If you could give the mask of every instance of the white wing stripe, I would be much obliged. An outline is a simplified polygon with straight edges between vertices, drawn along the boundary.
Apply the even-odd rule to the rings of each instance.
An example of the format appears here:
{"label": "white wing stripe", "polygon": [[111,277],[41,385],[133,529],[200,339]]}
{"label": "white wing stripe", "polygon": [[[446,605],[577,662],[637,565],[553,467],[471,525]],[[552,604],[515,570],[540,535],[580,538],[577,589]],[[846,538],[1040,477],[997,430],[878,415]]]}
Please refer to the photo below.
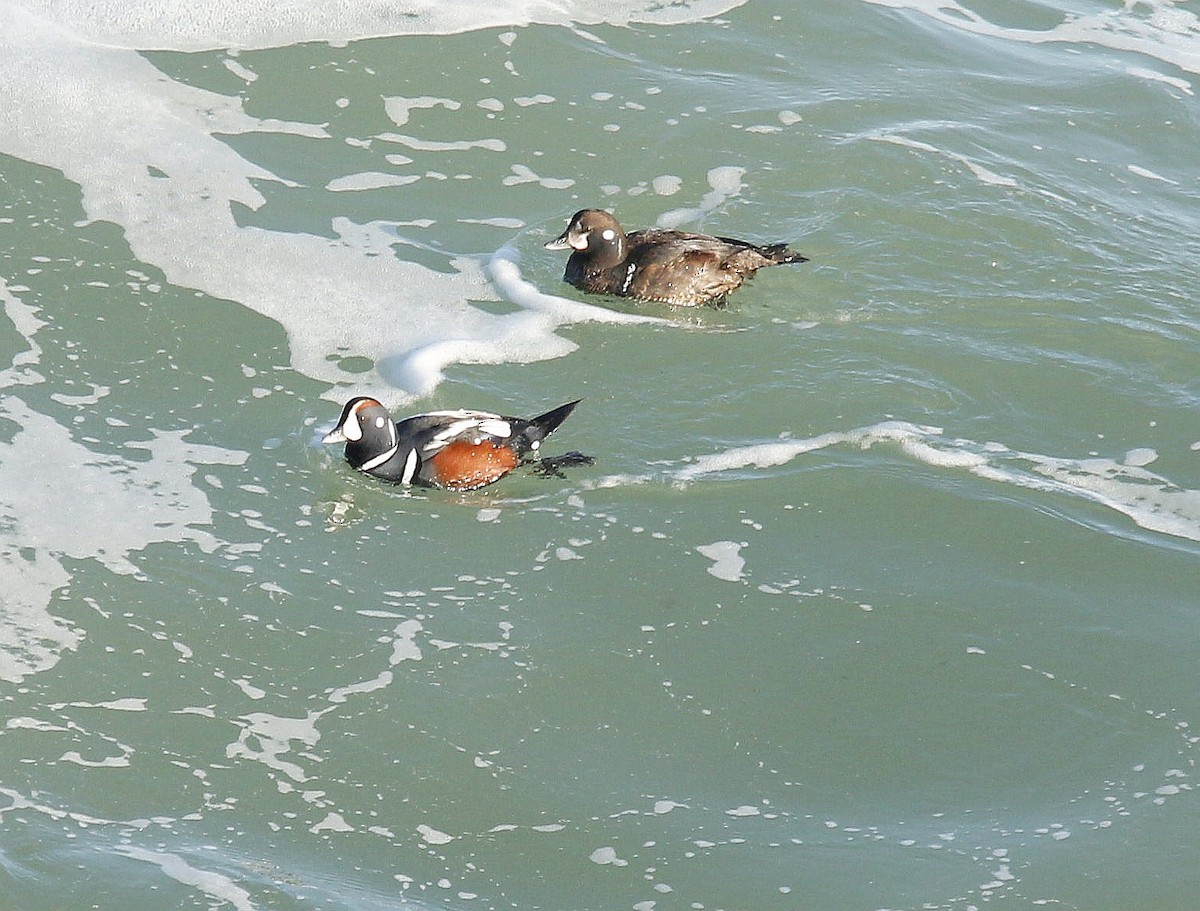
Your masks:
{"label": "white wing stripe", "polygon": [[446,416],[470,415],[460,417],[435,433],[426,445],[421,448],[424,453],[433,453],[443,448],[453,440],[472,431],[501,439],[508,439],[512,434],[512,427],[509,422],[498,416],[480,413],[462,412],[446,412]]}

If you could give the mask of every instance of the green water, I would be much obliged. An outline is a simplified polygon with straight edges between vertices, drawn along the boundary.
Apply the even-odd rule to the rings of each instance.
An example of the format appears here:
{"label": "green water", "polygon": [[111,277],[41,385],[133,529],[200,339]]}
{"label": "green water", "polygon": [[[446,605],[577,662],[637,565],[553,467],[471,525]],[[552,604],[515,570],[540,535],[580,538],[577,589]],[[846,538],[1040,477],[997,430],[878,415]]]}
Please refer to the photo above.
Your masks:
{"label": "green water", "polygon": [[[324,908],[961,909],[991,906],[1174,911],[1195,902],[1200,843],[1194,800],[1200,618],[1200,354],[1195,13],[1172,3],[945,7],[753,2],[675,25],[530,25],[225,52],[124,51],[86,42],[7,44],[0,149],[0,387],[0,909]],[[580,302],[545,243],[583,205],[610,206],[629,228],[694,208],[688,227],[795,245],[812,262],[763,272],[718,312],[613,305],[656,322],[625,323],[529,298],[498,277],[508,262],[538,291]],[[319,442],[348,395],[366,389],[404,412],[471,406],[529,415],[583,396],[549,446],[592,453],[597,463],[551,481],[519,473],[471,495],[401,490],[359,476]]]}

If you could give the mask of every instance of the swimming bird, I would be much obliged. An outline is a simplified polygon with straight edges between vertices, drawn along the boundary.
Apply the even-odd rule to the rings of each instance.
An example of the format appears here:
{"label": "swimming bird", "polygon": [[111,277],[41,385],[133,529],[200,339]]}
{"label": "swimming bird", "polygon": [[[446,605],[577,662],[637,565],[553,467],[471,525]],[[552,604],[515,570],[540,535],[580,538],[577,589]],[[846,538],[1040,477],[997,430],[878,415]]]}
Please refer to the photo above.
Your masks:
{"label": "swimming bird", "polygon": [[626,234],[612,213],[598,209],[582,209],[573,216],[563,234],[544,245],[547,250],[573,250],[565,268],[564,280],[584,291],[680,306],[723,305],[727,296],[764,266],[805,262],[808,258],[791,250],[783,243],[756,245],[747,241],[672,230],[652,228]]}
{"label": "swimming bird", "polygon": [[523,463],[533,463],[537,472],[561,477],[561,466],[593,463],[591,458],[575,451],[548,459],[531,459],[529,454],[537,451],[545,437],[554,432],[578,404],[578,399],[528,420],[482,411],[465,410],[425,412],[396,422],[384,405],[372,397],[357,396],[346,403],[335,428],[323,437],[323,444],[345,443],[345,459],[356,469],[386,481],[460,491],[473,490],[495,482]]}

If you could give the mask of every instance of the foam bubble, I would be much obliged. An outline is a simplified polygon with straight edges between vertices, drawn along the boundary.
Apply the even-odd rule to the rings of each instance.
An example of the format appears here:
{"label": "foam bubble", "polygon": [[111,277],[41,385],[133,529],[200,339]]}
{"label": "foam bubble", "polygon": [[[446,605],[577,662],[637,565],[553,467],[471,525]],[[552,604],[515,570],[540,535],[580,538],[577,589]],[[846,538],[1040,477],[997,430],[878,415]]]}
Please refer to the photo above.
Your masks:
{"label": "foam bubble", "polygon": [[724,581],[736,582],[744,580],[745,559],[739,554],[744,545],[729,541],[719,541],[709,545],[702,545],[695,548],[697,552],[713,561],[713,565],[707,568],[707,572],[715,577]]}
{"label": "foam bubble", "polygon": [[628,865],[628,861],[619,857],[613,847],[608,846],[595,849],[589,856],[589,860],[598,865],[610,865],[622,867]]}
{"label": "foam bubble", "polygon": [[269,768],[298,783],[310,780],[301,765],[282,758],[292,750],[291,743],[296,740],[304,747],[312,748],[321,739],[315,723],[324,712],[309,713],[303,718],[280,716],[263,712],[255,712],[246,715],[236,721],[242,728],[238,740],[226,746],[226,759],[240,758],[259,761]]}
{"label": "foam bubble", "polygon": [[1141,448],[1133,449],[1126,453],[1124,464],[1128,466],[1143,467],[1152,463],[1158,459],[1158,454],[1156,450],[1148,448]]}
{"label": "foam bubble", "polygon": [[428,96],[422,96],[410,98],[399,96],[390,96],[383,99],[386,113],[396,126],[404,126],[409,120],[411,113],[414,109],[431,109],[439,106],[451,111],[458,111],[461,107],[461,103],[452,99]]}
{"label": "foam bubble", "polygon": [[662,213],[656,221],[657,227],[670,229],[689,222],[694,221],[713,211],[729,199],[739,194],[744,186],[742,179],[745,174],[745,168],[727,165],[712,168],[707,173],[707,180],[711,189],[701,200],[697,207],[677,209]]}
{"label": "foam bubble", "polygon": [[673,195],[679,192],[682,186],[682,178],[672,175],[661,175],[653,179],[652,184],[655,193],[659,195],[666,196]]}
{"label": "foam bubble", "polygon": [[363,172],[332,179],[326,185],[326,189],[333,192],[360,191],[402,186],[417,182],[421,178],[417,175],[398,175],[379,172]]}

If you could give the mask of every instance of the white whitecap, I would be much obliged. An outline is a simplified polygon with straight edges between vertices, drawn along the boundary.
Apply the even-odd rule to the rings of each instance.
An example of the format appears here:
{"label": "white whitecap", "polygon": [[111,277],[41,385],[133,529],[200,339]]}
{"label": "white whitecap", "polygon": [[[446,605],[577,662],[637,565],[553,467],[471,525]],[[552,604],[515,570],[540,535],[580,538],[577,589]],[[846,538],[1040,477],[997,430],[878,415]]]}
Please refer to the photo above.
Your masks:
{"label": "white whitecap", "polygon": [[1014,187],[1018,185],[1015,179],[1000,175],[971,158],[957,153],[941,149],[927,143],[893,132],[873,132],[866,135],[868,139],[909,148],[915,151],[933,153],[963,165],[982,183],[1004,187]]}
{"label": "white whitecap", "polygon": [[1157,181],[1169,184],[1177,187],[1179,182],[1166,177],[1146,168],[1133,164],[1128,164],[1127,169],[1130,173],[1143,178]]}
{"label": "white whitecap", "polygon": [[834,446],[847,445],[867,449],[880,444],[893,444],[915,461],[944,470],[964,470],[988,480],[1034,490],[1083,497],[1124,515],[1143,529],[1200,542],[1200,490],[1185,488],[1144,468],[1158,457],[1153,449],[1134,449],[1122,461],[1106,458],[1066,458],[1013,450],[996,442],[979,443],[961,439],[946,439],[939,428],[893,421],[847,431],[826,433],[814,437],[737,447],[721,452],[702,455],[671,474],[676,483],[685,484],[715,473],[744,469],[762,469],[783,465],[804,454]]}
{"label": "white whitecap", "polygon": [[248,891],[223,874],[195,867],[176,854],[148,850],[128,844],[123,844],[112,848],[115,853],[137,861],[152,864],[160,868],[163,874],[173,881],[192,888],[207,897],[207,903],[231,906],[236,911],[256,911]]}
{"label": "white whitecap", "polygon": [[1169,0],[1151,0],[1119,4],[1112,7],[1098,6],[1092,11],[1064,14],[1060,22],[1051,27],[1042,29],[1024,29],[999,25],[957,0],[865,0],[875,5],[918,12],[949,28],[964,31],[986,37],[1030,44],[1052,43],[1080,47],[1102,47],[1117,51],[1137,53],[1172,64],[1189,72],[1200,73],[1200,47],[1195,38],[1200,31],[1200,17],[1193,10],[1175,5]]}

